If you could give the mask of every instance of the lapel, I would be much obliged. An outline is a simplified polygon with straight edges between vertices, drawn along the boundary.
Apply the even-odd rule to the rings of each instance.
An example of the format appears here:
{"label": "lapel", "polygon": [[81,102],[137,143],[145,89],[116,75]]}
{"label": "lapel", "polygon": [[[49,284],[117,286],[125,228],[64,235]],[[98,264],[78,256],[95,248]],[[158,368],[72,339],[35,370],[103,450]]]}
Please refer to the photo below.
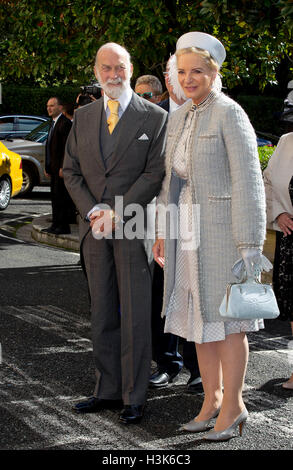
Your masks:
{"label": "lapel", "polygon": [[50,146],[54,139],[54,135],[59,122],[62,117],[61,115],[58,119],[58,120],[55,124],[53,120],[52,119],[51,124],[49,130],[47,141],[47,145]]}
{"label": "lapel", "polygon": [[[100,168],[100,170],[105,171],[105,167],[102,154],[100,148],[100,128],[102,116],[103,109],[103,98],[100,99],[89,105],[87,104],[88,108],[85,131],[86,132],[92,129],[91,137],[89,140],[90,144],[90,148],[91,154],[93,153],[96,160]],[[96,149],[96,151],[92,150]]]}
{"label": "lapel", "polygon": [[149,114],[149,111],[146,107],[141,99],[133,92],[132,94],[132,98],[127,108],[124,112],[119,122],[119,125],[116,130],[117,130],[118,136],[117,134],[116,144],[113,157],[111,159],[108,171],[111,171],[124,156],[128,148],[135,138],[139,130],[143,125]]}
{"label": "lapel", "polygon": [[53,119],[50,124],[50,126],[47,139],[47,145],[48,145],[52,138],[53,133],[54,129],[53,123],[54,123]]}
{"label": "lapel", "polygon": [[58,119],[56,123],[52,122],[54,121],[52,120],[48,135],[47,142],[47,149],[49,149],[50,154],[53,153],[54,155],[54,150],[56,146],[56,127],[57,129],[59,124],[60,126],[60,121],[62,118],[62,114]]}

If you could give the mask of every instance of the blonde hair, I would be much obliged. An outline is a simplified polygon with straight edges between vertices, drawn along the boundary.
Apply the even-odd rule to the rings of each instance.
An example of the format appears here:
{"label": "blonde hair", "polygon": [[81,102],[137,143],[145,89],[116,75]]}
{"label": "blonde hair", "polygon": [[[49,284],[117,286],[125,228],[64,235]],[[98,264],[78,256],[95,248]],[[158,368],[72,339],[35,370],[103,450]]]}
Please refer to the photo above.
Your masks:
{"label": "blonde hair", "polygon": [[219,64],[215,61],[207,50],[201,49],[193,46],[187,48],[179,49],[175,54],[177,58],[182,55],[185,54],[190,53],[194,53],[200,56],[205,62],[208,67],[213,71],[219,72],[220,66],[219,68]]}

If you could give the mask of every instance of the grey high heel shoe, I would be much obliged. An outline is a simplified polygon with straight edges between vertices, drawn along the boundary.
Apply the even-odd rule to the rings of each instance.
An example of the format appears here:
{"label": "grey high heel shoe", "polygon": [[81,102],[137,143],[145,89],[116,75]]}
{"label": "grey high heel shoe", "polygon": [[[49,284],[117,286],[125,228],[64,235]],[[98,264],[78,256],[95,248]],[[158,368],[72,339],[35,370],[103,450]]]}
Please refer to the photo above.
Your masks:
{"label": "grey high heel shoe", "polygon": [[208,420],[202,421],[194,421],[194,419],[182,425],[179,429],[181,431],[198,432],[202,432],[207,430],[210,424],[211,420],[217,417],[219,413],[220,409],[219,407]]}
{"label": "grey high heel shoe", "polygon": [[235,421],[231,426],[222,431],[216,431],[213,429],[208,432],[204,437],[203,435],[203,439],[211,441],[225,441],[230,439],[235,436],[235,432],[236,432],[238,425],[239,427],[239,432],[241,437],[242,435],[243,428],[246,423],[248,416],[248,412],[245,408]]}

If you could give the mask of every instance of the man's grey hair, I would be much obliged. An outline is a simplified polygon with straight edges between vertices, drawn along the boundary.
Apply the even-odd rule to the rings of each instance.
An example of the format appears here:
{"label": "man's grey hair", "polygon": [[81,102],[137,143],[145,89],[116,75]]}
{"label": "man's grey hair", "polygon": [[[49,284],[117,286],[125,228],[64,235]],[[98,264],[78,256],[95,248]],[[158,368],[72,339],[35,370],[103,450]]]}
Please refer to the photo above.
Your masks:
{"label": "man's grey hair", "polygon": [[150,75],[143,75],[138,78],[135,84],[135,87],[141,84],[148,84],[152,89],[154,93],[158,95],[162,94],[163,90],[163,89],[162,85],[160,81],[156,76]]}
{"label": "man's grey hair", "polygon": [[122,55],[124,55],[127,59],[128,65],[132,64],[131,63],[131,58],[129,52],[122,46],[116,43],[112,42],[107,42],[109,43],[106,43],[99,48],[96,54],[95,64],[97,65],[98,63],[98,56],[100,51],[107,49],[111,49],[115,51],[115,50]]}

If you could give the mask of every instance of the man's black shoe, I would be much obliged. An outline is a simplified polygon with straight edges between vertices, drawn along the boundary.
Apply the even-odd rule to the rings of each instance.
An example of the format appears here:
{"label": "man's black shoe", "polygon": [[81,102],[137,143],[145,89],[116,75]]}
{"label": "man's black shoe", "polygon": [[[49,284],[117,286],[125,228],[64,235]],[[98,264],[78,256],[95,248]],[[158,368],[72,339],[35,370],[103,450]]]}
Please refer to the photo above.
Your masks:
{"label": "man's black shoe", "polygon": [[143,416],[143,412],[144,406],[142,405],[125,405],[123,410],[120,416],[119,421],[124,424],[134,424],[140,422]]}
{"label": "man's black shoe", "polygon": [[58,227],[54,228],[50,227],[46,229],[42,229],[42,233],[43,232],[51,234],[59,235],[64,234],[70,234],[71,232],[70,227]]}
{"label": "man's black shoe", "polygon": [[42,229],[41,232],[48,233],[54,233],[54,232],[56,228],[55,226],[50,226],[50,227]]}
{"label": "man's black shoe", "polygon": [[151,375],[149,382],[150,387],[152,388],[156,388],[165,387],[170,383],[172,383],[174,379],[177,375],[177,373],[169,374],[165,372],[158,371]]}
{"label": "man's black shoe", "polygon": [[196,377],[191,376],[187,383],[187,392],[190,393],[202,393],[203,391],[202,380],[200,376]]}
{"label": "man's black shoe", "polygon": [[70,234],[71,232],[71,231],[70,227],[57,227],[54,232],[56,235],[63,234]]}
{"label": "man's black shoe", "polygon": [[94,397],[90,397],[89,399],[81,402],[73,406],[73,410],[78,413],[88,413],[97,412],[106,409],[121,409],[123,406],[123,402],[120,400],[114,400],[102,399]]}

